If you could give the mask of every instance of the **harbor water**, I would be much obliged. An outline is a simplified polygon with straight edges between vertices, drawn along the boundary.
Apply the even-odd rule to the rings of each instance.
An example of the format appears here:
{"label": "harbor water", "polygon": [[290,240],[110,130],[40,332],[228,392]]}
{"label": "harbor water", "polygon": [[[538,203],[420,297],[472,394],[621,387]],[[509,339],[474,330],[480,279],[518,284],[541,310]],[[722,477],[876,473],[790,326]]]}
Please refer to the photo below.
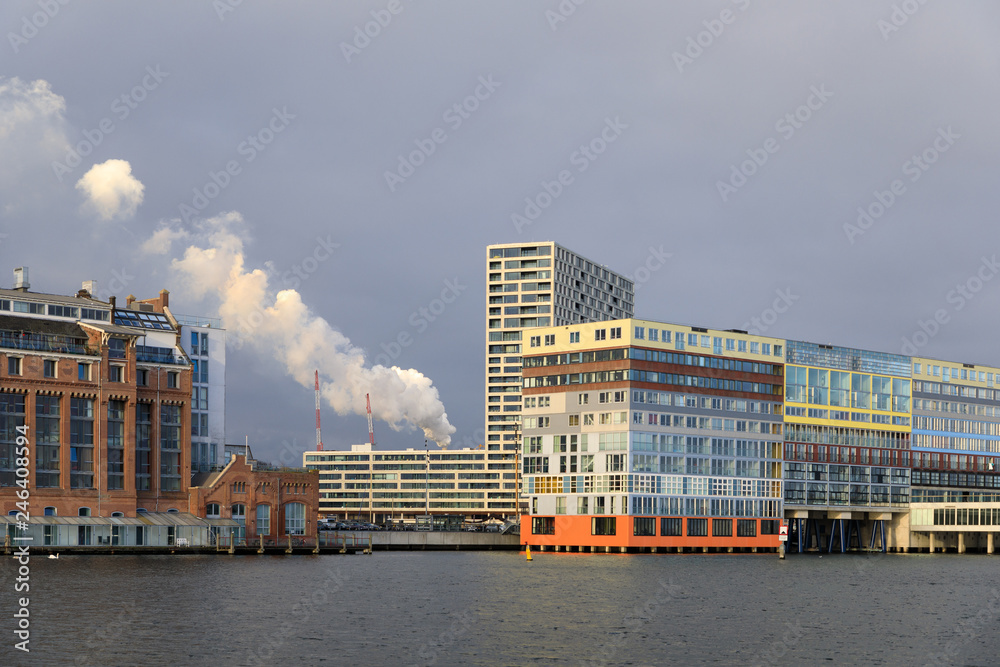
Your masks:
{"label": "harbor water", "polygon": [[[608,555],[534,553],[532,562],[517,552],[378,552],[369,556],[63,556],[59,559],[31,558],[29,592],[14,592],[18,561],[6,556],[2,568],[2,665],[577,665],[748,664],[997,665],[1000,661],[1000,558],[982,555],[802,555],[780,560],[774,555]],[[30,598],[30,654],[14,650],[18,597]]]}

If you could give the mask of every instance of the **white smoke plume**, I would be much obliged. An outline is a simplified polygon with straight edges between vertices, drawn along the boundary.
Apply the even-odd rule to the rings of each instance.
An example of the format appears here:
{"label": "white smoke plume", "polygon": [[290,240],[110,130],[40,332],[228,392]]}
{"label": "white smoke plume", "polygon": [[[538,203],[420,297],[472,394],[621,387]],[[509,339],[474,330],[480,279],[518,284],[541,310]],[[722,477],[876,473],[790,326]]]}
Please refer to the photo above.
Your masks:
{"label": "white smoke plume", "polygon": [[195,299],[213,295],[220,300],[219,313],[227,329],[260,351],[273,354],[285,365],[289,374],[304,387],[313,387],[315,369],[319,369],[322,395],[338,414],[365,414],[365,393],[373,395],[373,416],[399,431],[408,426],[422,429],[426,437],[447,448],[455,429],[449,422],[437,390],[429,379],[417,370],[366,364],[364,352],[322,318],[312,313],[295,290],[273,291],[269,289],[269,274],[261,269],[247,270],[244,264],[243,238],[240,234],[243,220],[239,213],[229,212],[201,222],[198,236],[206,246],[190,245],[181,258],[173,260],[172,267],[179,275],[184,286]]}

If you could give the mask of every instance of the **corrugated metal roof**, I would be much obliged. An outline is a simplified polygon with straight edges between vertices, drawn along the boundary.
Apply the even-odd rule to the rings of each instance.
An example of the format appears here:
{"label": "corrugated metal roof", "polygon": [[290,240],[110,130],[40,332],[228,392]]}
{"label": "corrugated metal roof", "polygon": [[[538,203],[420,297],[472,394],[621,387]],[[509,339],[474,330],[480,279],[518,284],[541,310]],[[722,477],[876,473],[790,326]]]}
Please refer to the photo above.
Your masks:
{"label": "corrugated metal roof", "polygon": [[[29,525],[88,525],[97,526],[120,525],[187,526],[199,527],[218,526],[235,526],[242,525],[230,519],[208,519],[197,517],[189,513],[139,513],[138,517],[83,517],[33,516],[29,521]],[[4,515],[0,517],[0,523],[7,524],[16,524],[18,519],[14,516]]]}
{"label": "corrugated metal roof", "polygon": [[1,288],[0,289],[0,298],[66,304],[79,306],[105,309],[109,309],[110,303],[87,297],[69,296]]}

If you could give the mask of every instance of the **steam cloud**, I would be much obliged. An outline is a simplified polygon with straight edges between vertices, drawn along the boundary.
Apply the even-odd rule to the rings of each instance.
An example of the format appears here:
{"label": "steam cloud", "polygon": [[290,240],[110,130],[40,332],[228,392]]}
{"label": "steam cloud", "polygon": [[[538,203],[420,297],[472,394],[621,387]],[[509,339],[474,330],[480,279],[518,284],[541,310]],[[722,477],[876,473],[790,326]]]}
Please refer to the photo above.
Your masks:
{"label": "steam cloud", "polygon": [[[243,238],[239,233],[244,221],[238,212],[230,212],[200,222],[199,235],[208,247],[188,246],[181,259],[174,259],[171,266],[180,276],[182,285],[197,299],[215,295],[220,299],[219,313],[227,329],[260,351],[274,354],[286,367],[289,374],[303,386],[313,387],[314,369],[320,369],[322,396],[338,414],[365,414],[365,393],[373,396],[373,416],[399,431],[408,425],[422,429],[426,437],[433,440],[441,447],[447,447],[456,428],[449,423],[437,390],[429,379],[417,370],[377,365],[366,367],[364,352],[322,318],[312,314],[295,290],[283,290],[272,296],[267,272],[261,269],[247,270],[244,265]],[[180,233],[169,234],[161,230],[155,246],[185,236]]]}

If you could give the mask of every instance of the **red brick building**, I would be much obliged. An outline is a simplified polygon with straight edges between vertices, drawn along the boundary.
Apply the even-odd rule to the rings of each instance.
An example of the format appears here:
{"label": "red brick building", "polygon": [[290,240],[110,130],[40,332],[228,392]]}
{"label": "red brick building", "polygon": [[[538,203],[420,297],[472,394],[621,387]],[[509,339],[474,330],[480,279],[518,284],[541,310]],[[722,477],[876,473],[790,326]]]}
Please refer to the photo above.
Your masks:
{"label": "red brick building", "polygon": [[187,511],[196,516],[211,519],[232,519],[241,524],[242,529],[237,531],[237,545],[244,540],[250,545],[259,544],[262,537],[264,544],[287,544],[289,537],[296,543],[314,544],[317,536],[318,472],[295,469],[266,467],[252,459],[248,462],[245,455],[236,455],[221,472],[213,473],[200,485],[191,487]]}
{"label": "red brick building", "polygon": [[[190,361],[178,343],[178,326],[169,311],[168,293],[164,289],[157,298],[138,302],[131,296],[124,310],[92,297],[93,283],[69,297],[28,291],[26,270],[17,270],[15,289],[0,289],[0,510],[6,515],[16,511],[18,468],[15,455],[19,427],[27,429],[31,517],[135,517],[137,512],[186,511],[190,481],[190,398],[192,389]],[[81,528],[77,544],[91,544],[92,532]]]}

